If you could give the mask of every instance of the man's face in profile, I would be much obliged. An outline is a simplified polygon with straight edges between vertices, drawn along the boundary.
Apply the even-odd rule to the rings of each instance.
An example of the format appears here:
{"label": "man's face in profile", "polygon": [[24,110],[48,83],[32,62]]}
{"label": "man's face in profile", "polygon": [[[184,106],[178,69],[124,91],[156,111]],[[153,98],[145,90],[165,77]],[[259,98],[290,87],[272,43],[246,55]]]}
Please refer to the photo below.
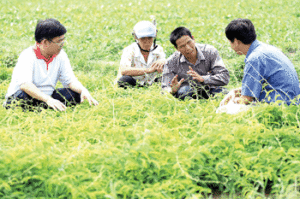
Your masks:
{"label": "man's face in profile", "polygon": [[51,40],[49,41],[50,43],[47,49],[48,53],[53,55],[55,54],[59,54],[59,53],[64,45],[65,40],[65,36],[64,35],[60,35],[62,36],[55,37]]}
{"label": "man's face in profile", "polygon": [[239,55],[243,55],[243,53],[239,50],[239,46],[240,46],[239,42],[235,37],[234,42],[232,42],[229,40],[228,40],[230,43],[232,49]]}

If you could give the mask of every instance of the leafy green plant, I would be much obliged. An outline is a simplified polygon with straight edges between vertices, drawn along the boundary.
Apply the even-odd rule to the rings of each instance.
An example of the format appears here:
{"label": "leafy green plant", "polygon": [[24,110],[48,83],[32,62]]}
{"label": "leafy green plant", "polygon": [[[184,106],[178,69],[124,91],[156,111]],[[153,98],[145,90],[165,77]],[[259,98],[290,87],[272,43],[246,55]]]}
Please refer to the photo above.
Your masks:
{"label": "leafy green plant", "polygon": [[[17,55],[34,43],[34,30],[38,19],[56,18],[64,24],[68,30],[64,49],[68,54],[76,76],[98,101],[100,105],[91,107],[85,102],[64,112],[45,110],[38,112],[23,112],[19,108],[7,110],[0,108],[0,198],[7,198],[214,198],[299,198],[300,157],[299,112],[298,106],[259,105],[246,112],[236,115],[214,114],[224,95],[220,94],[208,100],[198,100],[180,101],[168,94],[161,94],[159,83],[148,88],[120,89],[113,83],[117,74],[122,49],[134,41],[131,34],[133,26],[140,20],[149,20],[151,15],[155,15],[158,23],[158,44],[162,45],[168,57],[176,50],[169,42],[169,35],[174,28],[184,25],[191,30],[197,42],[210,44],[216,47],[230,72],[231,79],[229,87],[239,87],[242,79],[244,63],[244,56],[239,56],[230,49],[230,45],[224,34],[224,29],[231,20],[239,17],[251,19],[255,26],[259,40],[276,46],[284,50],[299,49],[298,1],[279,1],[271,0],[252,2],[234,0],[212,2],[207,0],[169,1],[98,1],[92,0],[87,4],[80,1],[29,1],[3,0],[1,4],[0,57],[1,70],[0,75],[0,99],[3,103]],[[298,50],[292,54],[288,54],[298,72],[300,59]]]}
{"label": "leafy green plant", "polygon": [[15,54],[15,55],[8,56],[1,59],[2,64],[8,68],[13,67],[15,67],[16,63],[17,63],[18,55]]}

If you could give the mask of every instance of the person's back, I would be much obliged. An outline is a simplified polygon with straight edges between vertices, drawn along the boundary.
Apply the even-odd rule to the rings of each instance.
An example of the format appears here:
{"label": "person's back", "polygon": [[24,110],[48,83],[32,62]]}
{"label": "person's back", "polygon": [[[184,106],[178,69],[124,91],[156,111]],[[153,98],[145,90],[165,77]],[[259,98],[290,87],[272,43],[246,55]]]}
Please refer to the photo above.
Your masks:
{"label": "person's back", "polygon": [[[282,100],[287,102],[287,104],[290,104],[290,100],[294,99],[298,95],[300,94],[299,81],[297,74],[293,65],[291,61],[277,48],[273,46],[260,42],[256,40],[250,48],[245,60],[246,66],[244,70],[245,77],[253,72],[258,74],[256,80],[261,82],[263,88],[258,100],[268,102],[275,102],[275,100]],[[258,61],[262,67],[251,67],[257,65]],[[243,81],[244,85],[247,81]],[[244,78],[245,80],[248,78]]]}
{"label": "person's back", "polygon": [[292,63],[280,50],[275,47],[260,42],[255,38],[257,37],[253,23],[248,19],[243,19],[239,18],[231,21],[225,29],[226,36],[233,50],[239,55],[246,55],[245,62],[244,74],[242,82],[242,87],[232,91],[221,101],[220,106],[223,106],[230,102],[230,101],[235,104],[250,104],[256,101],[268,103],[278,101],[282,101],[290,106],[292,100],[300,95],[299,81],[298,76]]}

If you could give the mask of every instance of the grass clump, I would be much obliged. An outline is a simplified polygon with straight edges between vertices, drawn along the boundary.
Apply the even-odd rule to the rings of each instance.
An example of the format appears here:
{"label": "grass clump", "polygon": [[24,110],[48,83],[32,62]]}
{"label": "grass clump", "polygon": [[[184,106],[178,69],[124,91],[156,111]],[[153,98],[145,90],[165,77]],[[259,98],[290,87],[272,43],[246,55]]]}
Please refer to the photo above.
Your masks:
{"label": "grass clump", "polygon": [[34,0],[21,2],[13,0],[3,1],[0,10],[3,15],[0,19],[3,27],[0,31],[1,50],[0,65],[0,99],[3,103],[16,59],[23,49],[34,44],[33,32],[38,19],[57,18],[68,30],[65,48],[77,77],[100,103],[95,107],[89,107],[87,102],[63,112],[44,110],[40,112],[23,112],[19,109],[10,110],[0,109],[0,197],[5,198],[199,198],[299,198],[300,157],[299,152],[299,119],[298,106],[261,105],[239,115],[214,114],[223,96],[219,95],[209,100],[200,100],[180,101],[169,95],[161,95],[159,84],[148,88],[129,89],[125,90],[116,87],[113,82],[116,77],[123,48],[133,42],[131,32],[134,24],[141,20],[149,20],[150,15],[155,15],[158,23],[158,38],[157,43],[163,46],[168,57],[175,50],[168,40],[170,32],[178,26],[184,25],[191,30],[197,42],[210,44],[216,47],[230,72],[231,79],[228,89],[240,86],[244,64],[243,57],[239,57],[231,50],[223,30],[231,20],[239,17],[251,19],[256,27],[259,40],[279,47],[287,54],[299,72],[299,26],[297,13],[300,6],[294,1],[283,2],[271,0],[250,3],[237,1],[216,2],[191,0],[166,2],[162,1],[92,1],[88,4],[78,1],[50,1],[46,3]]}

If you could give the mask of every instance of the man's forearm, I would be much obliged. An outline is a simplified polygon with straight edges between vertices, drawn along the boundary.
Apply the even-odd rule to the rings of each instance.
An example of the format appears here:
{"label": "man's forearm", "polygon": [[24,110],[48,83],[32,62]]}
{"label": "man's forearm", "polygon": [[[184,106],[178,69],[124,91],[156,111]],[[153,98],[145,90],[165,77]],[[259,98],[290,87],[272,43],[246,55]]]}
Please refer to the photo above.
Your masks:
{"label": "man's forearm", "polygon": [[140,68],[127,68],[129,69],[125,69],[121,71],[121,74],[124,76],[139,76],[143,75],[150,72],[149,71],[148,69]]}
{"label": "man's forearm", "polygon": [[228,84],[230,79],[229,72],[225,67],[219,66],[215,66],[213,70],[207,73],[207,74],[202,76],[204,80],[204,84],[207,84],[217,86],[224,86]]}
{"label": "man's forearm", "polygon": [[68,85],[71,90],[80,94],[81,94],[81,92],[85,89],[86,89],[78,80],[76,81],[74,81],[72,82]]}
{"label": "man's forearm", "polygon": [[45,94],[38,89],[33,83],[30,83],[26,82],[28,83],[23,83],[20,87],[20,89],[32,97],[41,101],[46,102],[47,102],[48,99],[52,97],[50,96],[46,94]]}
{"label": "man's forearm", "polygon": [[229,82],[229,74],[228,76],[223,74],[218,74],[214,75],[205,75],[201,77],[204,79],[204,84],[207,84],[217,86],[224,86],[228,84]]}

